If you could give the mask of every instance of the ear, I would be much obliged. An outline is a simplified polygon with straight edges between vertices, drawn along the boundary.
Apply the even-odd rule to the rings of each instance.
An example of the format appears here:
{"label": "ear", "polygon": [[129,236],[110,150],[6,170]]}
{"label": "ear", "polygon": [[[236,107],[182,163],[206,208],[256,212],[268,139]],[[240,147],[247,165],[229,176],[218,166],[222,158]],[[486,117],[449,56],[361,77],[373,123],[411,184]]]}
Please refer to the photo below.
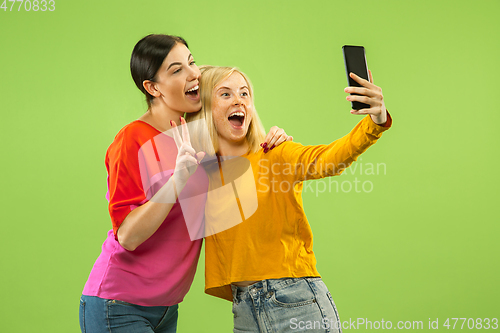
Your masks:
{"label": "ear", "polygon": [[148,93],[154,97],[159,97],[161,94],[159,90],[158,90],[155,82],[148,80],[144,80],[143,82],[143,86]]}

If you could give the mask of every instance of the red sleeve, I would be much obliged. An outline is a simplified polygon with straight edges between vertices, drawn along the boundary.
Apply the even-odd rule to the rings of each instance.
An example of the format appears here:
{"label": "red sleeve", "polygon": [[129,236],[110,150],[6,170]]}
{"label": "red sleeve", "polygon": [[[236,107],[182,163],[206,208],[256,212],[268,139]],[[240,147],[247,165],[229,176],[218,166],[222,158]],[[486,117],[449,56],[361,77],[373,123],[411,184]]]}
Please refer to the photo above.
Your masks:
{"label": "red sleeve", "polygon": [[146,196],[143,189],[139,167],[138,157],[138,153],[141,146],[139,139],[131,129],[126,127],[120,131],[113,142],[108,149],[106,156],[106,167],[108,172],[109,212],[112,221],[113,231],[116,238],[118,228],[129,213],[138,206],[146,202]]}

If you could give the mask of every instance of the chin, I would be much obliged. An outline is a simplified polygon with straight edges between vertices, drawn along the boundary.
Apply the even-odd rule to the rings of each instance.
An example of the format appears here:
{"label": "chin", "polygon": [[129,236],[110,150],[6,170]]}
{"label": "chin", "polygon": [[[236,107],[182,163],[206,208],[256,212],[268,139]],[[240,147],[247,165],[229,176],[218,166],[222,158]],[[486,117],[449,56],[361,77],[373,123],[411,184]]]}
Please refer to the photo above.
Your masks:
{"label": "chin", "polygon": [[246,130],[244,134],[235,135],[231,135],[231,141],[235,143],[235,144],[239,144],[244,143],[242,142],[246,140],[247,131]]}
{"label": "chin", "polygon": [[194,108],[188,109],[183,112],[187,113],[196,113],[200,111],[201,109],[201,105],[200,108]]}
{"label": "chin", "polygon": [[201,110],[201,103],[198,105],[192,105],[194,104],[186,105],[184,108],[184,112],[187,113],[193,113],[197,112]]}

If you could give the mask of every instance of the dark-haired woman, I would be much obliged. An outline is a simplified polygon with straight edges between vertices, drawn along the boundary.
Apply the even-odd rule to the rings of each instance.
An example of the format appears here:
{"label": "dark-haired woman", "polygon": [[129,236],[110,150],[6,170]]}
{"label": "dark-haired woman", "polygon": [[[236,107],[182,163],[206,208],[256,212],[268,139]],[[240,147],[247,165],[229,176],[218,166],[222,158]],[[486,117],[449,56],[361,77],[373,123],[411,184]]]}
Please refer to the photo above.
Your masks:
{"label": "dark-haired woman", "polygon": [[[148,109],[146,113],[120,130],[107,150],[105,162],[108,174],[108,190],[109,210],[113,228],[109,232],[84,288],[80,302],[80,325],[82,332],[175,332],[177,324],[177,308],[192,284],[200,252],[203,234],[193,233],[193,227],[202,225],[204,213],[204,196],[208,187],[208,180],[202,168],[195,168],[205,154],[193,150],[186,130],[181,139],[169,137],[168,130],[180,123],[185,127],[184,114],[198,112],[201,108],[199,85],[200,72],[184,38],[166,35],[149,35],[139,41],[133,51],[130,65],[133,78],[137,86],[146,96]],[[280,143],[289,138],[282,130],[274,127],[265,141],[270,145]],[[179,203],[181,196],[198,199],[191,203],[188,210]]]}

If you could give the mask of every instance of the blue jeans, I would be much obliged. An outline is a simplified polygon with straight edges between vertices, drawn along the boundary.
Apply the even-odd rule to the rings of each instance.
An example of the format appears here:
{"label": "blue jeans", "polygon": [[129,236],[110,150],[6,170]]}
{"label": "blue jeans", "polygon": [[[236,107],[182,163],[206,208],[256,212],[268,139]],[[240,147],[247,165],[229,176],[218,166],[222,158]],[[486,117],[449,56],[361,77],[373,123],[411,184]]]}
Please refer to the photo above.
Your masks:
{"label": "blue jeans", "polygon": [[340,323],[336,307],[326,286],[318,276],[311,278],[289,278],[266,280],[260,281],[247,287],[240,287],[232,285],[233,296],[234,332],[264,332],[268,333],[291,332],[329,332],[342,333]]}
{"label": "blue jeans", "polygon": [[80,302],[79,319],[80,317],[80,328],[82,333],[118,333],[122,332],[133,333],[176,333],[178,313],[178,305],[168,306],[155,306],[151,307],[141,306],[121,301],[104,299],[98,297],[82,295]]}

